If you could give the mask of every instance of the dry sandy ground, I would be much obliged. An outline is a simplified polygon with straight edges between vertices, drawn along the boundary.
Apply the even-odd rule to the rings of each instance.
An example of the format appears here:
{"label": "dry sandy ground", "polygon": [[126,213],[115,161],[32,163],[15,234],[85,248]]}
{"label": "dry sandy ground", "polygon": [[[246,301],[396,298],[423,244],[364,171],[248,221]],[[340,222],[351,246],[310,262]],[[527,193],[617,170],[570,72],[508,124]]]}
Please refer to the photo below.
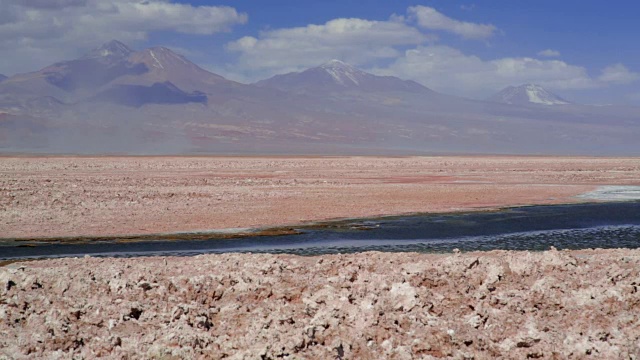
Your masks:
{"label": "dry sandy ground", "polygon": [[262,158],[228,157],[0,157],[0,238],[120,235],[288,225],[318,220],[421,212],[454,211],[515,205],[579,201],[572,196],[591,190],[597,185],[640,185],[640,160],[628,158],[494,157],[459,157],[326,157],[304,158],[266,157]]}
{"label": "dry sandy ground", "polygon": [[551,251],[541,253],[519,252],[497,252],[442,255],[374,253],[304,257],[288,255],[205,255],[192,258],[106,259],[91,258],[46,260],[0,267],[0,358],[19,359],[35,358],[196,359],[300,359],[404,359],[421,358],[490,359],[498,358],[595,359],[638,359],[640,351],[640,250]]}

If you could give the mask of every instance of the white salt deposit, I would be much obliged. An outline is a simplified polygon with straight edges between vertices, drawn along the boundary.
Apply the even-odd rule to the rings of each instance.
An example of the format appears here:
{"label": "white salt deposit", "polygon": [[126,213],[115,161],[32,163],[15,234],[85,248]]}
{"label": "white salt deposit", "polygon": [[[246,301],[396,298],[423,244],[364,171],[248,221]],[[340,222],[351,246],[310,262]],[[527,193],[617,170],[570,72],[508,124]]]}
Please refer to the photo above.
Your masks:
{"label": "white salt deposit", "polygon": [[597,200],[619,201],[626,200],[640,200],[640,186],[602,186],[597,189],[591,192],[585,193],[578,196],[579,198]]}

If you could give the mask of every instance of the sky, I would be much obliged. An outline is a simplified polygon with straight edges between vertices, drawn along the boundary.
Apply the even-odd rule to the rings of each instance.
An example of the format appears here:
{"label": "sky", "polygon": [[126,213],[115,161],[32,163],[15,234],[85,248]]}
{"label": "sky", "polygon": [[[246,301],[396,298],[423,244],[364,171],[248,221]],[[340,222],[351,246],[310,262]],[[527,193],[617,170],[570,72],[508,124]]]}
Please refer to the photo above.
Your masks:
{"label": "sky", "polygon": [[483,1],[430,0],[426,1],[384,0],[238,0],[216,1],[188,0],[0,0],[0,73],[8,75],[36,70],[57,61],[76,58],[107,41],[117,39],[136,49],[152,46],[166,46],[184,55],[202,67],[236,81],[249,83],[278,74],[306,69],[336,58],[375,74],[396,76],[417,81],[435,91],[482,100],[507,86],[535,82],[572,101],[594,104],[623,104],[640,105],[640,45],[638,45],[640,2],[627,0],[611,2],[589,0]]}

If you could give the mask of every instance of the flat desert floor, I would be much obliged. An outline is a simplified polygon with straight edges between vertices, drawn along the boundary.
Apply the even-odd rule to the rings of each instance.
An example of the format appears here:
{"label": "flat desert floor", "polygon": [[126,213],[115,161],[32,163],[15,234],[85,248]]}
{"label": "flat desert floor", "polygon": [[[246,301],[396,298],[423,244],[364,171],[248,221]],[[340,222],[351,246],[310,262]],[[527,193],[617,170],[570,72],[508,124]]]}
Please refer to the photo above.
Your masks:
{"label": "flat desert floor", "polygon": [[236,228],[254,228],[297,224],[322,220],[412,213],[474,210],[519,205],[565,203],[584,201],[574,197],[602,185],[640,185],[640,160],[636,158],[596,158],[484,156],[454,156],[444,157],[0,157],[0,238],[19,238],[148,234]]}

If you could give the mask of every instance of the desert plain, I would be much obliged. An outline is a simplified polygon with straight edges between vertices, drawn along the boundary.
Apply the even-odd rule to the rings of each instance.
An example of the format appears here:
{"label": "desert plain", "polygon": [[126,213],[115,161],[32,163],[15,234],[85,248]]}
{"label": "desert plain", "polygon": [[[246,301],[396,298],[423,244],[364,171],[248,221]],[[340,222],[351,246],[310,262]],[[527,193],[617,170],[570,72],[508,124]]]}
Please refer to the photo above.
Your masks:
{"label": "desert plain", "polygon": [[323,220],[418,213],[480,210],[521,205],[566,203],[587,201],[576,197],[601,185],[640,185],[640,158],[625,158],[473,156],[427,157],[106,157],[2,157],[0,163],[0,238],[22,238],[148,234],[294,225]]}
{"label": "desert plain", "polygon": [[[544,252],[482,252],[461,254],[367,253],[305,257],[291,255],[249,254],[200,255],[195,257],[107,258],[68,258],[6,264],[0,268],[0,359],[67,358],[165,359],[201,358],[264,359],[288,358],[389,359],[438,358],[477,359],[510,358],[640,359],[640,251],[627,249],[560,251],[552,249]],[[589,201],[578,196],[604,185],[640,185],[640,158],[622,158],[477,156],[423,157],[202,157],[0,157],[0,237],[13,239],[117,236],[283,226],[335,219],[418,213],[484,210],[519,205],[567,203]]]}

